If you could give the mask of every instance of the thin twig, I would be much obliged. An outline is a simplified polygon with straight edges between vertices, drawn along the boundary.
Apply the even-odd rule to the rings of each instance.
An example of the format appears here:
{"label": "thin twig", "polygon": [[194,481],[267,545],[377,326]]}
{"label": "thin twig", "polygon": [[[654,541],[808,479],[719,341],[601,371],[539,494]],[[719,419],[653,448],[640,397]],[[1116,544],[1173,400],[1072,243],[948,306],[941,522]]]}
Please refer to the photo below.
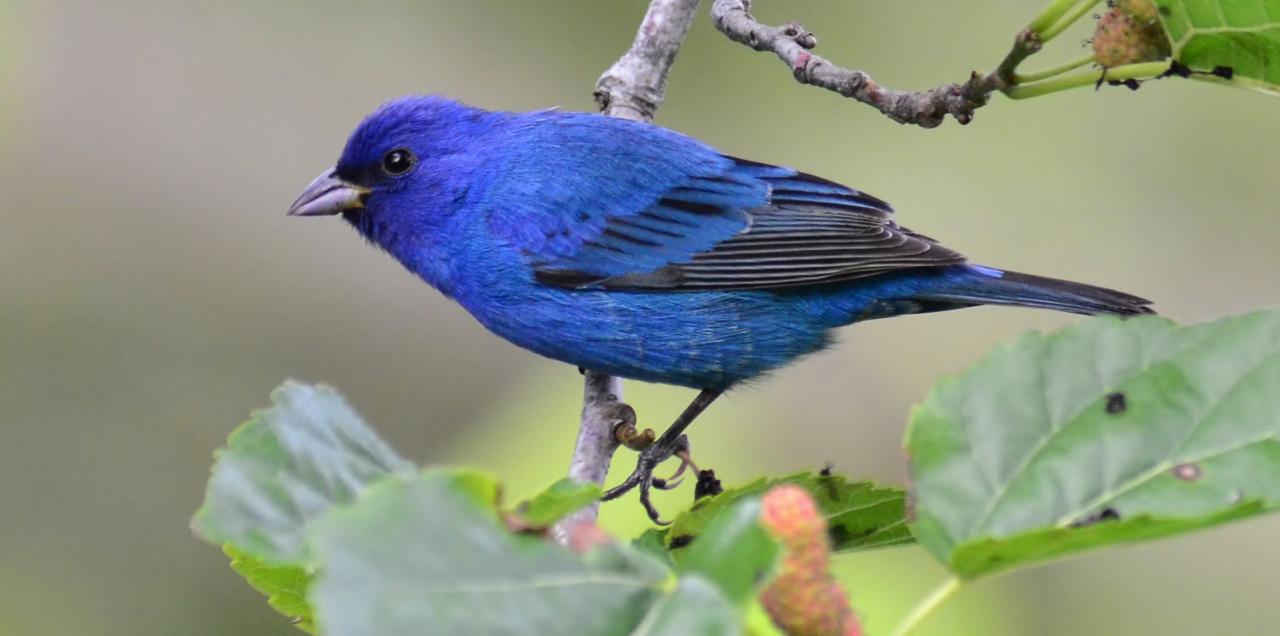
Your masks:
{"label": "thin twig", "polygon": [[797,81],[829,90],[874,107],[896,122],[932,128],[942,123],[948,113],[962,124],[970,123],[975,109],[985,105],[989,94],[1012,85],[1015,68],[1042,47],[1041,39],[1030,28],[1019,33],[1011,50],[995,71],[985,74],[976,72],[964,83],[943,85],[928,91],[912,92],[894,90],[879,85],[865,72],[841,67],[810,51],[817,46],[817,37],[795,21],[776,28],[762,24],[749,14],[751,0],[715,0],[711,8],[711,16],[717,29],[732,40],[756,50],[773,52],[788,65]]}
{"label": "thin twig", "polygon": [[[601,111],[606,115],[645,122],[650,121],[664,98],[668,72],[696,14],[700,0],[653,0],[647,10],[629,50],[598,79],[594,94]],[[612,457],[619,445],[613,431],[621,421],[622,380],[587,370],[585,374],[583,408],[579,433],[569,471],[569,477],[580,482],[603,485]],[[597,518],[598,502],[571,515],[557,524],[553,535],[565,543],[574,526]]]}

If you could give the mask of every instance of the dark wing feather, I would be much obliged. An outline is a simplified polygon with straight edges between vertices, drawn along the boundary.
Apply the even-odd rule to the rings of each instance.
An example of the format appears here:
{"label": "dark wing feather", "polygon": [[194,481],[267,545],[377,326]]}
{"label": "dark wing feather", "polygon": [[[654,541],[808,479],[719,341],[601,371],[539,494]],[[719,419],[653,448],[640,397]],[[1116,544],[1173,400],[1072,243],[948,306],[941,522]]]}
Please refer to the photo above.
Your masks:
{"label": "dark wing feather", "polygon": [[533,262],[536,279],[542,283],[565,287],[592,287],[639,272],[653,273],[674,262],[688,262],[695,254],[713,249],[715,245],[744,231],[751,222],[746,206],[753,206],[764,200],[768,190],[761,183],[747,189],[738,181],[713,178],[696,177],[664,193],[656,203],[633,214],[609,216],[598,233],[588,238],[572,253]]}
{"label": "dark wing feather", "polygon": [[872,196],[817,177],[774,166],[735,159],[734,176],[761,180],[769,186],[767,203],[744,210],[733,210],[734,197],[716,196],[714,183],[705,181],[671,191],[657,205],[641,214],[609,221],[603,234],[642,248],[648,242],[660,245],[689,231],[682,224],[735,219],[733,212],[744,213],[747,226],[736,234],[689,258],[653,269],[606,276],[571,268],[541,268],[536,271],[541,282],[563,286],[631,290],[768,289],[840,282],[916,267],[931,267],[963,263],[966,258],[924,236],[894,224],[890,206]]}

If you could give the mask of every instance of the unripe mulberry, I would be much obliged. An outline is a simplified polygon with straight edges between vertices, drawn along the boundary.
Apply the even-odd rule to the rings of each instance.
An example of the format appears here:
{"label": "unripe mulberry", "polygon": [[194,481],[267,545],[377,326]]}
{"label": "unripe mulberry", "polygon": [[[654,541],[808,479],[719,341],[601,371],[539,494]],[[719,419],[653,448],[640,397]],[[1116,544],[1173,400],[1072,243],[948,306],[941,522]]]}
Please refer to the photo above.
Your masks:
{"label": "unripe mulberry", "polygon": [[787,484],[775,487],[766,493],[762,500],[761,524],[782,544],[782,559],[778,575],[761,594],[761,602],[775,623],[790,636],[861,636],[860,626],[843,591],[828,570],[830,551],[826,523],[810,494],[799,486]]}
{"label": "unripe mulberry", "polygon": [[[1170,44],[1158,20],[1140,19],[1118,6],[1109,10],[1100,17],[1093,39],[1094,59],[1104,67],[1109,68],[1130,64],[1165,59],[1170,53]],[[1143,3],[1135,0],[1124,5],[1140,5]]]}
{"label": "unripe mulberry", "polygon": [[1158,8],[1153,0],[1118,0],[1114,3],[1116,9],[1133,17],[1136,23],[1140,25],[1148,25],[1158,21]]}

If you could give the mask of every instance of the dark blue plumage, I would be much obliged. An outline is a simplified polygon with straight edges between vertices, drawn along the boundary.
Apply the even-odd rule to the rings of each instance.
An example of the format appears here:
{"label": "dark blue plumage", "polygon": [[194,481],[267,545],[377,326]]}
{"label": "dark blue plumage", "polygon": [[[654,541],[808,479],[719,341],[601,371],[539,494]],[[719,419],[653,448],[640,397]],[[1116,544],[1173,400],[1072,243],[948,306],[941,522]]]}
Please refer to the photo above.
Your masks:
{"label": "dark blue plumage", "polygon": [[358,126],[334,170],[317,180],[295,204],[292,214],[341,213],[355,228],[433,286],[459,302],[490,330],[524,348],[581,367],[634,379],[721,390],[829,345],[831,329],[861,320],[987,304],[1018,305],[1081,313],[1146,313],[1147,300],[1106,289],[969,265],[960,254],[895,224],[888,204],[851,188],[785,168],[730,158],[695,140],[663,128],[591,114],[550,111],[527,113],[488,112],[436,97],[410,97],[387,103]]}

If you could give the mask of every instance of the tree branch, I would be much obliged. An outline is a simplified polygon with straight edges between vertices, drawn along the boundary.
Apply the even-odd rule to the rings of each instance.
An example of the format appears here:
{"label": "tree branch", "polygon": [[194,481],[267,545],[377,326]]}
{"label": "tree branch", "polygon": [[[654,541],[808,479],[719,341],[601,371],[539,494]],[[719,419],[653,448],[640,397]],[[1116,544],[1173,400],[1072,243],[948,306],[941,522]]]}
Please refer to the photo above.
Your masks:
{"label": "tree branch", "polygon": [[1012,49],[995,71],[987,74],[973,73],[967,83],[947,84],[927,91],[915,92],[898,91],[880,86],[866,72],[843,68],[809,51],[818,45],[816,37],[795,21],[779,27],[766,26],[749,14],[751,0],[715,0],[711,8],[711,16],[717,29],[730,39],[756,50],[773,52],[790,67],[796,80],[801,83],[823,88],[874,107],[894,121],[929,128],[939,126],[949,114],[962,124],[970,123],[975,110],[985,104],[989,95],[1013,84],[1015,68],[1042,47],[1041,38],[1029,28],[1019,33]]}
{"label": "tree branch", "polygon": [[[700,0],[652,0],[638,29],[630,49],[598,79],[594,95],[601,112],[607,115],[644,122],[650,121],[664,98],[668,72],[696,14]],[[580,429],[568,475],[575,481],[603,485],[613,455],[619,444],[614,432],[616,427],[624,421],[621,379],[587,370],[584,381],[584,395]],[[593,521],[598,513],[599,501],[561,520],[554,529],[554,537],[566,544],[573,528],[585,521]]]}
{"label": "tree branch", "polygon": [[594,95],[601,112],[611,116],[640,121],[650,121],[664,99],[667,74],[695,16],[700,0],[652,0],[638,29],[631,48],[598,79]]}
{"label": "tree branch", "polygon": [[[614,433],[615,427],[622,421],[620,410],[624,405],[620,401],[622,384],[619,378],[589,371],[584,374],[584,390],[580,429],[568,473],[569,478],[575,481],[603,485],[614,453],[619,445]],[[573,527],[585,521],[592,521],[597,517],[600,501],[595,502],[561,520],[553,529],[555,538],[562,543],[568,543]]]}

